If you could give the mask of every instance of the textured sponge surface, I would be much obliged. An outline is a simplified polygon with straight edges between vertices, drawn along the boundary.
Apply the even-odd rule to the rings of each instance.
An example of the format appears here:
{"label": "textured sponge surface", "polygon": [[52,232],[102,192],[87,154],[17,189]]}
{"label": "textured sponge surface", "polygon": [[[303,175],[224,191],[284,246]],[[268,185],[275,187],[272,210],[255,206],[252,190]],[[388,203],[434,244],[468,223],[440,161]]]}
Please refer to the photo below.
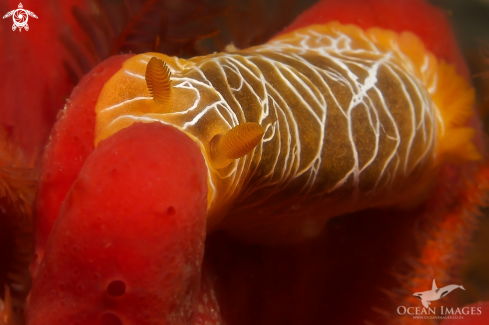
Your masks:
{"label": "textured sponge surface", "polygon": [[207,187],[207,170],[199,147],[183,133],[171,126],[156,123],[148,124],[136,124],[101,142],[88,158],[69,192],[54,226],[47,244],[46,252],[35,278],[28,304],[27,316],[29,324],[75,324],[79,325],[152,324],[187,324],[192,320],[198,293],[204,246]]}

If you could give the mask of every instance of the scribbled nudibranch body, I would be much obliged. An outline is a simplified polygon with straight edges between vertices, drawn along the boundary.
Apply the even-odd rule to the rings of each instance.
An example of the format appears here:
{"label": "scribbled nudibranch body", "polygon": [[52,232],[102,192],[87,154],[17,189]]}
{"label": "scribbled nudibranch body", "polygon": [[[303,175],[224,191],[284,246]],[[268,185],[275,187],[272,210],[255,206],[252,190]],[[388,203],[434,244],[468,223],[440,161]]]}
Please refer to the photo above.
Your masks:
{"label": "scribbled nudibranch body", "polygon": [[[327,24],[308,26],[282,35],[261,46],[184,60],[157,53],[142,54],[127,60],[121,69],[104,86],[96,107],[96,144],[136,122],[160,122],[175,126],[194,140],[200,146],[208,168],[208,229],[223,228],[248,240],[265,243],[290,242],[316,236],[330,217],[372,207],[411,207],[423,201],[436,180],[437,170],[445,162],[460,162],[479,159],[479,154],[471,141],[474,131],[465,125],[472,112],[474,92],[452,66],[438,60],[413,33],[405,32],[400,34],[376,28],[365,30],[355,26],[332,22]],[[244,123],[255,123],[261,126],[263,134],[258,143],[240,158],[220,164],[213,155],[212,141]],[[151,57],[160,58],[170,70],[170,89],[164,102],[158,102],[148,88],[146,75]],[[235,145],[239,147],[241,139],[237,137]],[[241,130],[245,135],[255,131]]]}

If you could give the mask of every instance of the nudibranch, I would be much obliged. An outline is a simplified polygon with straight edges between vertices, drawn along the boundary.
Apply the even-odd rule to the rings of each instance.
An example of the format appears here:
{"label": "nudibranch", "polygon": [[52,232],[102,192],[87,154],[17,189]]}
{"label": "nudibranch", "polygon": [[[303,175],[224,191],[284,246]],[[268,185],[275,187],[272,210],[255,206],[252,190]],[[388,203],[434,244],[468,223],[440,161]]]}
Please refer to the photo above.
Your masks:
{"label": "nudibranch", "polygon": [[[227,53],[220,53],[186,60],[155,53],[140,54],[126,61],[121,69],[105,84],[95,108],[97,116],[95,144],[136,122],[159,122],[176,127],[195,141],[201,149],[208,167],[209,179],[207,222],[209,229],[224,228],[247,240],[263,243],[299,241],[317,234],[328,219],[334,216],[372,207],[412,206],[424,199],[436,175],[436,169],[447,160],[469,161],[480,157],[471,140],[475,130],[465,126],[468,117],[472,115],[474,92],[456,72],[453,67],[437,60],[414,34],[406,32],[400,34],[379,29],[362,30],[358,27],[333,23],[309,26],[278,37],[264,45]],[[217,149],[215,141],[222,141],[235,131],[226,148]],[[151,95],[150,89],[157,86],[165,89]],[[234,159],[219,158],[230,154]],[[157,69],[170,71],[157,73]]]}
{"label": "nudibranch", "polygon": [[371,208],[405,211],[420,206],[431,196],[439,181],[439,173],[447,166],[473,166],[484,157],[483,147],[477,142],[479,127],[469,118],[473,115],[474,93],[459,62],[448,62],[413,32],[358,26],[325,18],[321,23],[297,25],[262,45],[187,59],[151,53],[113,58],[90,74],[75,93],[55,128],[51,142],[47,149],[38,200],[36,261],[32,264],[33,287],[27,303],[27,324],[127,325],[136,324],[221,324],[217,301],[214,294],[212,270],[202,270],[205,235],[222,229],[245,242],[266,246],[293,245],[318,238],[327,222],[333,217]]}

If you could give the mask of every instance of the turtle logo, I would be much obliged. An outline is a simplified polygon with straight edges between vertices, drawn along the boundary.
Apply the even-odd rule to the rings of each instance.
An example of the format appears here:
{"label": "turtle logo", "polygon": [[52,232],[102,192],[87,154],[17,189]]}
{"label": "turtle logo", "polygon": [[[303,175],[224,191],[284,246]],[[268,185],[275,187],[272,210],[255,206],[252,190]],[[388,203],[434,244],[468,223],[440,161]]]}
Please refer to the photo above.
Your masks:
{"label": "turtle logo", "polygon": [[23,27],[27,32],[29,29],[29,25],[27,24],[28,20],[29,15],[30,16],[37,19],[39,17],[32,12],[28,10],[23,9],[23,6],[20,2],[17,9],[9,12],[3,16],[3,19],[7,18],[11,16],[13,17],[13,20],[12,31],[16,31],[17,27],[20,33]]}

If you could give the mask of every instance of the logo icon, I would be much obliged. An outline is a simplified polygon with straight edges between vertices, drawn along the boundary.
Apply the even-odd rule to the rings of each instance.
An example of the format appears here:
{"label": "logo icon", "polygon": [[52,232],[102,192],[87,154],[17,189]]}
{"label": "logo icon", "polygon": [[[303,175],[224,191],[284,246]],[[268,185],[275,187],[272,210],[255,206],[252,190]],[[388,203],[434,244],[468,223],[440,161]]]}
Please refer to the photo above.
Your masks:
{"label": "logo icon", "polygon": [[28,21],[28,17],[30,16],[37,19],[38,17],[32,12],[28,10],[23,9],[23,5],[19,2],[18,8],[9,12],[3,16],[3,19],[7,18],[11,16],[13,17],[13,20],[12,31],[16,31],[17,27],[20,33],[23,27],[27,32],[29,29],[29,27],[27,23]]}
{"label": "logo icon", "polygon": [[450,285],[440,288],[436,287],[435,278],[433,281],[432,288],[430,291],[418,292],[413,294],[416,298],[420,299],[424,307],[428,308],[431,303],[431,301],[435,301],[440,299],[444,297],[450,293],[452,291],[458,288],[465,290],[464,286],[458,285]]}

